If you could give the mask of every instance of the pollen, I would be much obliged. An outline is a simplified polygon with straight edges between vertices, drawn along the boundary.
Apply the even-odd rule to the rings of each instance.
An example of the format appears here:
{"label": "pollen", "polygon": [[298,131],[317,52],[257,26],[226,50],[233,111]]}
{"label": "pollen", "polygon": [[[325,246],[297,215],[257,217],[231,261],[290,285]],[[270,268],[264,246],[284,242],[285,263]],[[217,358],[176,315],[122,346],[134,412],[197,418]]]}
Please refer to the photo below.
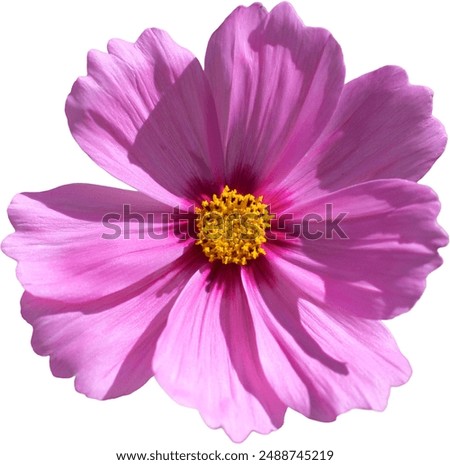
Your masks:
{"label": "pollen", "polygon": [[197,215],[196,223],[197,235],[196,245],[200,245],[211,263],[218,259],[224,264],[231,264],[246,265],[249,261],[266,254],[263,245],[267,240],[265,231],[270,225],[270,221],[273,215],[269,214],[268,206],[262,202],[263,196],[256,197],[250,194],[242,195],[226,186],[220,196],[214,194],[212,200],[204,200],[201,205],[194,210]]}

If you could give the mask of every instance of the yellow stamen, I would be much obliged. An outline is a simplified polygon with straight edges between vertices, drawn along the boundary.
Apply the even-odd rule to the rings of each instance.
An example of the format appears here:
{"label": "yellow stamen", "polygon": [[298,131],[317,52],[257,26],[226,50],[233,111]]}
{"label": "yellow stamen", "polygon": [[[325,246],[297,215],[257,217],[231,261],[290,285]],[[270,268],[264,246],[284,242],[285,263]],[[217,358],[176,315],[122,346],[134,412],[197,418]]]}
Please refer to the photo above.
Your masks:
{"label": "yellow stamen", "polygon": [[255,259],[260,255],[266,253],[261,244],[266,243],[265,231],[270,225],[270,221],[273,215],[270,215],[266,204],[262,203],[263,196],[256,198],[252,194],[240,195],[235,189],[231,190],[226,185],[219,198],[215,193],[210,201],[204,200],[201,207],[196,207],[195,212],[198,216],[196,223],[198,234],[197,245],[201,245],[204,253],[210,261],[221,260],[223,264],[233,264],[246,265],[249,260]]}

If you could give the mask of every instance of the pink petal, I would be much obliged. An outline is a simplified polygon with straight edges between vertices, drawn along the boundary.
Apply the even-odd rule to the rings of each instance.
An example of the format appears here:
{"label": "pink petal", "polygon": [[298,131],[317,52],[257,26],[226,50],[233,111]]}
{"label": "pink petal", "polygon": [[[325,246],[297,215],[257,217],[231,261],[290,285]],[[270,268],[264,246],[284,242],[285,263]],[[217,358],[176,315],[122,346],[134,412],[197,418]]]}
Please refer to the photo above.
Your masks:
{"label": "pink petal", "polygon": [[135,44],[113,39],[108,45],[109,54],[91,50],[88,56],[88,76],[77,79],[67,100],[66,111],[70,128],[75,139],[91,158],[108,172],[132,186],[158,200],[175,205],[182,205],[186,198],[191,200],[203,193],[217,191],[222,182],[221,178],[223,159],[215,107],[205,75],[199,63],[191,53],[175,44],[165,32],[153,29],[144,31]]}
{"label": "pink petal", "polygon": [[[86,184],[72,184],[45,192],[20,194],[15,197],[9,209],[9,216],[17,231],[3,242],[2,247],[5,253],[18,261],[18,277],[25,289],[36,296],[70,302],[83,302],[106,296],[133,285],[153,274],[158,273],[183,255],[186,246],[194,241],[183,241],[174,234],[173,227],[163,224],[163,215],[168,215],[172,212],[171,208],[140,193]],[[129,205],[131,214],[145,219],[145,224],[134,219],[129,222],[130,235],[126,239],[124,208]],[[147,234],[148,212],[154,212],[154,233],[165,234],[164,238],[152,238]],[[120,221],[110,221],[107,226],[103,222],[104,215],[111,214],[120,215]],[[111,239],[116,232],[111,229],[111,225],[122,228],[122,232],[116,239]]]}
{"label": "pink petal", "polygon": [[232,267],[212,268],[208,265],[196,273],[178,298],[170,314],[167,325],[158,342],[154,360],[155,377],[172,398],[184,405],[197,408],[208,425],[213,428],[223,427],[232,440],[239,442],[244,440],[251,431],[266,433],[282,425],[285,408],[268,384],[262,372],[255,345],[256,337],[246,299],[238,273],[238,268]]}
{"label": "pink petal", "polygon": [[[278,237],[287,239],[269,244],[270,262],[284,273],[295,277],[311,300],[323,308],[330,308],[343,314],[373,319],[391,318],[410,309],[424,291],[426,276],[443,262],[436,250],[449,242],[446,233],[435,223],[440,206],[437,196],[428,187],[404,180],[380,180],[353,186],[292,207],[295,219],[286,222],[286,228],[292,230],[292,223],[302,224],[303,231],[300,238],[283,235],[279,230]],[[313,213],[322,219],[309,222],[309,236],[305,227],[307,217]],[[340,222],[335,222],[342,214],[346,214]],[[333,223],[340,228],[334,228]]]}
{"label": "pink petal", "polygon": [[426,173],[445,148],[447,137],[442,124],[432,116],[432,91],[424,87],[411,85],[405,72],[401,68],[389,66],[367,74],[346,84],[336,111],[323,133],[309,153],[299,164],[285,181],[284,185],[296,191],[297,195],[307,198],[355,184],[375,179],[392,178],[401,178],[417,181]]}
{"label": "pink petal", "polygon": [[239,189],[252,192],[267,179],[281,180],[306,152],[320,134],[333,112],[342,89],[344,77],[344,67],[339,46],[327,30],[305,27],[289,3],[281,3],[269,13],[258,3],[247,8],[239,7],[232,13],[211,37],[205,59],[205,70],[210,82],[216,103],[223,143],[226,148],[226,182]]}
{"label": "pink petal", "polygon": [[303,288],[305,284],[292,279],[272,268],[270,260],[262,259],[260,265],[243,268],[242,279],[248,297],[254,323],[257,347],[264,372],[280,399],[290,407],[311,418],[322,421],[332,421],[340,414],[352,408],[383,410],[386,406],[391,386],[397,386],[406,382],[410,375],[410,368],[406,359],[402,356],[389,332],[381,323],[345,315],[316,305],[306,297]]}
{"label": "pink petal", "polygon": [[94,398],[101,399],[113,398],[131,393],[140,387],[153,375],[152,360],[158,338],[166,323],[168,313],[175,298],[197,267],[197,261],[191,257],[178,264],[174,263],[162,275],[153,277],[137,287],[92,302],[77,304],[35,297],[28,293],[24,294],[22,301],[22,315],[34,328],[32,343],[34,350],[41,355],[50,355],[50,365],[53,375],[66,378],[76,376],[75,386],[78,391]]}

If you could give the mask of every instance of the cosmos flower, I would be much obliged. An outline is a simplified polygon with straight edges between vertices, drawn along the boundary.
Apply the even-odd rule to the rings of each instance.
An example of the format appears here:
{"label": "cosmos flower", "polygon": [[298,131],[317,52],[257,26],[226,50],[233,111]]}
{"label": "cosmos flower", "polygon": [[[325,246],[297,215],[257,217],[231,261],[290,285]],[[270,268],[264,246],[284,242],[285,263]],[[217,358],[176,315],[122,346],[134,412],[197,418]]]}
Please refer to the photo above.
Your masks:
{"label": "cosmos flower", "polygon": [[409,84],[405,71],[389,65],[344,84],[344,63],[339,45],[325,29],[305,27],[290,5],[282,2],[269,13],[260,4],[237,8],[209,39],[204,69],[190,52],[174,43],[167,33],[156,29],[145,30],[135,44],[111,39],[107,53],[91,51],[88,56],[88,74],[76,81],[65,105],[70,129],[82,149],[101,167],[136,190],[126,190],[83,184],[67,185],[45,192],[16,195],[8,211],[16,232],[3,241],[3,251],[18,261],[17,275],[26,290],[22,300],[22,315],[34,327],[32,346],[39,355],[48,355],[54,376],[75,378],[76,390],[99,400],[130,394],[154,376],[162,387],[177,402],[198,409],[210,428],[222,427],[234,441],[243,441],[252,430],[265,434],[281,426],[287,407],[315,420],[330,421],[351,408],[384,410],[391,387],[407,382],[411,368],[382,322],[409,310],[423,292],[427,275],[442,263],[436,250],[448,241],[436,221],[440,203],[431,189],[417,183],[443,151],[447,140],[443,126],[432,116],[432,95],[429,89]]}

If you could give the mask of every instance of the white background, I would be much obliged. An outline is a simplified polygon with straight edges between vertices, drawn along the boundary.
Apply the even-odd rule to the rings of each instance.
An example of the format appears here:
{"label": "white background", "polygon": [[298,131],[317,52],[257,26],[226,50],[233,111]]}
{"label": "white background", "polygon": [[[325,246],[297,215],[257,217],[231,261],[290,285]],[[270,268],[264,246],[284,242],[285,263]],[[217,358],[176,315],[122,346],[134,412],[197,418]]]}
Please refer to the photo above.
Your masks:
{"label": "white background", "polygon": [[[30,346],[31,328],[21,317],[19,302],[22,290],[14,275],[15,263],[0,253],[1,279],[0,345],[1,367],[0,398],[0,464],[115,464],[115,452],[165,450],[193,451],[202,450],[240,451],[255,453],[261,449],[332,449],[335,454],[332,464],[448,464],[449,417],[450,413],[449,389],[450,321],[447,299],[449,276],[449,263],[431,275],[424,296],[411,312],[389,323],[401,349],[413,365],[414,375],[407,385],[394,389],[385,412],[352,411],[329,425],[311,421],[290,410],[282,429],[267,436],[253,434],[242,444],[234,445],[221,430],[211,430],[205,426],[197,412],[177,405],[152,381],[130,396],[107,402],[91,400],[75,392],[72,380],[52,378],[47,359],[35,355]],[[76,77],[85,74],[86,52],[92,48],[105,50],[108,39],[116,36],[133,42],[146,27],[157,27],[167,30],[177,42],[191,50],[202,59],[209,36],[240,1],[107,1],[86,0],[44,1],[23,0],[19,2],[2,2],[0,14],[0,155],[2,160],[0,214],[1,237],[12,231],[5,212],[11,197],[20,191],[41,191],[72,182],[86,182],[114,186],[121,184],[95,166],[74,142],[68,130],[64,112],[65,99]],[[427,85],[435,91],[435,114],[450,129],[450,107],[449,32],[446,2],[439,0],[416,1],[292,0],[294,5],[306,24],[328,28],[342,45],[349,79],[387,64],[398,64],[407,70],[413,83]],[[446,153],[423,180],[437,191],[443,204],[440,223],[450,231],[450,153]],[[265,5],[271,9],[276,2],[267,0]],[[441,253],[449,261],[449,249]]]}

